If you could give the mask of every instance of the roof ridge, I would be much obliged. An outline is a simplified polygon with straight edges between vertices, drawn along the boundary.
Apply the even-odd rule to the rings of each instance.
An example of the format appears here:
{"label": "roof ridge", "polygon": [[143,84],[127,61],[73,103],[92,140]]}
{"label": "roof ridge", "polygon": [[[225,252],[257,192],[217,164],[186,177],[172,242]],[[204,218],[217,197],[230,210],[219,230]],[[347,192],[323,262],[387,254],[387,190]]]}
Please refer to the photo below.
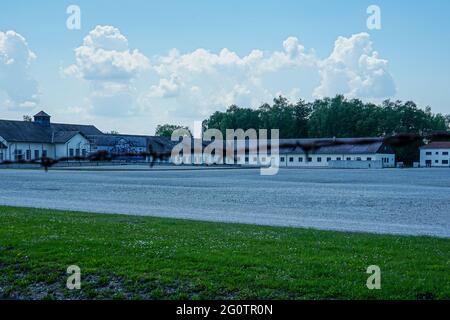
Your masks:
{"label": "roof ridge", "polygon": [[433,141],[419,148],[424,149],[434,149],[434,148],[438,149],[442,148],[443,149],[450,148],[450,141]]}
{"label": "roof ridge", "polygon": [[41,110],[41,111],[34,115],[34,117],[50,117],[50,115],[48,115],[45,111]]}

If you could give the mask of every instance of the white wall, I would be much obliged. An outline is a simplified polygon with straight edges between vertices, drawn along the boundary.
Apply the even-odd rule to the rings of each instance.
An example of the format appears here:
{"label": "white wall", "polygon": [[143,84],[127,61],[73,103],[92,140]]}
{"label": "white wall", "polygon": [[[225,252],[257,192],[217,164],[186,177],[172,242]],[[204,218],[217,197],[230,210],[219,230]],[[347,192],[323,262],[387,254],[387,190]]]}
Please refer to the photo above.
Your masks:
{"label": "white wall", "polygon": [[395,154],[376,154],[374,158],[374,160],[378,160],[382,161],[383,167],[388,168],[394,168],[396,164],[396,161]]}
{"label": "white wall", "polygon": [[[46,151],[48,157],[53,158],[68,157],[70,147],[74,149],[74,156],[76,148],[80,148],[80,156],[82,149],[86,149],[88,154],[90,151],[90,146],[89,141],[85,139],[82,135],[78,134],[64,144],[33,143],[19,142],[6,142],[3,138],[2,142],[9,148],[0,150],[3,155],[3,161],[8,160],[12,161],[17,160],[15,156],[17,149],[17,155],[21,154],[23,160],[35,160],[40,159],[43,155],[44,151]],[[0,162],[2,157],[0,155]]]}
{"label": "white wall", "polygon": [[[304,154],[280,154],[279,159],[280,167],[329,167],[329,161],[335,161],[339,160],[344,161],[366,161],[381,162],[383,167],[395,167],[395,154],[365,154],[353,155],[343,154],[339,155],[333,154],[311,154],[307,156]],[[271,161],[275,157],[269,155],[247,154],[248,155],[238,155],[237,161],[233,164],[254,166],[263,165],[270,165]],[[198,164],[204,164],[211,163],[212,159],[207,155],[199,156],[201,155],[191,155],[191,157],[176,157],[175,159],[171,158],[171,163]],[[234,162],[227,158],[226,164],[230,164]],[[219,162],[220,158],[218,156],[214,156],[215,161]],[[307,161],[309,157],[311,161]]]}
{"label": "white wall", "polygon": [[381,160],[363,161],[357,161],[353,160],[349,161],[334,161],[334,160],[329,162],[329,167],[331,168],[348,169],[381,169],[383,168],[383,164]]}
{"label": "white wall", "polygon": [[[80,134],[78,134],[73,137],[67,142],[63,144],[55,144],[55,150],[54,157],[57,158],[73,156],[77,156],[77,149],[78,151],[78,156],[82,156],[83,154],[82,153],[83,149],[86,150],[86,154],[90,154],[90,145],[89,141]],[[73,153],[71,156],[70,151],[72,149],[73,149]]]}
{"label": "white wall", "polygon": [[[432,162],[431,163],[431,167],[450,167],[450,149],[421,149],[420,152],[420,166],[423,167],[427,167],[427,160]],[[446,164],[445,161],[449,161]]]}
{"label": "white wall", "polygon": [[328,167],[328,161],[382,161],[384,167],[395,167],[395,154],[350,154],[310,154],[307,156],[304,154],[280,154],[280,167]]}
{"label": "white wall", "polygon": [[[8,149],[1,149],[0,147],[0,162],[7,160],[10,160],[6,158],[7,150]],[[5,139],[0,136],[0,143],[3,143],[6,147],[8,144]]]}
{"label": "white wall", "polygon": [[[9,149],[3,150],[4,154],[4,160],[9,160],[13,161],[17,159],[15,159],[15,155],[16,149],[19,154],[21,152],[23,160],[36,160],[35,151],[39,151],[39,157],[36,158],[41,158],[44,150],[47,152],[47,156],[51,157],[54,152],[54,146],[50,144],[34,143],[13,142],[11,143],[5,143]],[[29,152],[30,158],[27,158],[27,149]]]}

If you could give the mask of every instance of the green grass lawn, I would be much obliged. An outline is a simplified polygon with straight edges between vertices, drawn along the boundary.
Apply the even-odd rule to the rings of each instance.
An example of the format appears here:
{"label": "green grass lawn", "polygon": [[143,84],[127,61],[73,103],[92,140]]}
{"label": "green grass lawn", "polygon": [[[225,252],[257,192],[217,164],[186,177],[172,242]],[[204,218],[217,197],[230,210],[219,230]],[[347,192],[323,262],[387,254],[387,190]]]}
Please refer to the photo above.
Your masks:
{"label": "green grass lawn", "polygon": [[[333,232],[302,229],[187,221],[171,219],[58,211],[0,206],[0,298],[43,299],[123,299],[359,299],[450,299],[450,240],[430,237],[409,237]],[[65,288],[67,276],[66,271],[69,264],[81,267],[82,287],[80,291],[71,291]],[[381,290],[368,290],[366,269],[370,265],[378,265],[381,269]]]}

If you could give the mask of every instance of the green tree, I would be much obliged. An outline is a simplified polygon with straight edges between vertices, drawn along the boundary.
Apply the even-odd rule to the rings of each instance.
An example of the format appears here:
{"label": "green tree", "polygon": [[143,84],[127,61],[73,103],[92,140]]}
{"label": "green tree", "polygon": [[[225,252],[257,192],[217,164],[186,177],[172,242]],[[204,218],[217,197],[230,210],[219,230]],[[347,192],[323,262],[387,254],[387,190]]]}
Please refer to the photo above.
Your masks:
{"label": "green tree", "polygon": [[246,108],[242,108],[235,105],[230,106],[225,112],[216,112],[204,121],[205,128],[212,128],[219,129],[225,135],[227,129],[253,129],[257,130],[262,129],[267,129],[269,134],[271,129],[280,129],[280,137],[287,138],[308,137],[308,118],[311,112],[311,106],[303,100],[299,100],[295,105],[290,103],[285,97],[279,96],[273,100],[273,105],[268,104],[264,104],[257,109]]}
{"label": "green tree", "polygon": [[23,115],[23,121],[28,122],[32,122],[32,117],[29,115]]}
{"label": "green tree", "polygon": [[179,125],[165,124],[163,125],[158,125],[156,129],[155,135],[157,136],[168,137],[170,138],[171,137],[173,132],[178,129],[183,129],[188,130],[192,137],[192,135],[188,127],[184,127]]}
{"label": "green tree", "polygon": [[[386,100],[380,104],[366,103],[359,99],[347,99],[342,94],[331,98],[318,99],[311,103],[300,100],[295,104],[290,103],[287,98],[280,96],[275,98],[272,104],[265,103],[257,109],[244,108],[234,105],[230,106],[225,112],[216,112],[204,121],[205,128],[215,128],[220,130],[225,134],[226,129],[280,129],[280,138],[319,138],[380,137],[406,133],[425,135],[434,132],[445,132],[450,130],[450,115],[433,114],[430,107],[420,108],[412,101],[403,102],[398,100],[394,101]],[[400,147],[396,147],[397,159],[409,164],[419,159],[419,153],[418,148],[423,144],[422,140]]]}

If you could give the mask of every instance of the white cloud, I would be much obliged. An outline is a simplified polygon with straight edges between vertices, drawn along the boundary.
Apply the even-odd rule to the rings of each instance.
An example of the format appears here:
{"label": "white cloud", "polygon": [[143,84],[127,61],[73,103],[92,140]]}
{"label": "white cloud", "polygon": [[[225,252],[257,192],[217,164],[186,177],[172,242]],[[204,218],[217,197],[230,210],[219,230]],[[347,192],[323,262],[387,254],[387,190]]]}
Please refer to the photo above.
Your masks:
{"label": "white cloud", "polygon": [[75,49],[75,53],[76,63],[70,66],[65,69],[65,74],[74,76],[86,80],[90,86],[90,98],[92,105],[92,111],[105,115],[125,115],[133,112],[135,108],[135,94],[134,80],[145,70],[149,68],[149,62],[147,58],[137,50],[130,51],[128,44],[128,40],[117,28],[110,26],[98,26],[85,37],[81,46]]}
{"label": "white cloud", "polygon": [[[296,77],[295,73],[301,73],[304,68],[316,67],[316,60],[313,52],[307,52],[299,42],[297,38],[290,37],[283,44],[283,50],[265,54],[262,50],[253,50],[248,55],[240,56],[236,53],[226,48],[217,53],[201,48],[188,53],[182,54],[176,49],[171,50],[167,55],[155,57],[155,63],[152,68],[159,79],[159,83],[150,87],[142,100],[144,105],[153,110],[169,110],[173,112],[178,112],[178,116],[186,116],[191,118],[208,116],[212,112],[218,109],[223,109],[232,104],[251,107],[271,100],[279,92],[289,95],[293,92],[297,92],[299,83],[295,82]],[[286,82],[284,76],[285,71],[293,75],[294,81]]]}
{"label": "white cloud", "polygon": [[151,86],[149,93],[150,98],[151,97],[160,98],[167,98],[176,97],[179,93],[180,88],[180,84],[179,79],[175,76],[173,76],[169,79],[167,79],[163,78],[159,80],[159,84]]}
{"label": "white cloud", "polygon": [[283,51],[274,52],[264,61],[262,61],[259,67],[259,72],[275,72],[283,69],[300,67],[305,66],[316,66],[317,60],[314,51],[306,52],[304,46],[300,44],[299,40],[295,37],[288,37],[283,43]]}
{"label": "white cloud", "polygon": [[374,51],[372,42],[368,33],[360,33],[347,38],[343,37],[339,37],[335,43],[334,49],[330,56],[319,63],[319,72],[321,76],[321,83],[314,91],[314,96],[318,97],[331,96],[338,94],[343,94],[350,97],[383,99],[395,95],[396,91],[394,81],[388,69],[388,61],[380,58],[378,52]]}
{"label": "white cloud", "polygon": [[[215,111],[224,109],[232,104],[248,107],[257,107],[265,102],[269,102],[276,96],[282,94],[293,100],[301,98],[307,99],[344,94],[348,96],[372,99],[386,98],[395,95],[395,84],[389,72],[388,61],[381,58],[374,48],[369,35],[365,33],[356,34],[349,37],[339,37],[330,56],[324,59],[319,58],[313,49],[306,49],[298,38],[288,37],[280,46],[279,50],[269,52],[256,48],[244,56],[226,48],[214,53],[202,47],[191,52],[182,53],[177,49],[173,49],[165,55],[154,56],[152,66],[147,58],[137,50],[130,50],[127,38],[118,29],[111,26],[98,26],[85,37],[82,45],[75,49],[76,63],[65,69],[65,73],[82,79],[90,85],[89,110],[94,114],[115,116],[122,115],[137,116],[142,115],[151,116],[152,125],[163,122],[188,122],[194,119],[203,119]],[[153,81],[144,84],[140,75],[145,73]]]}
{"label": "white cloud", "polygon": [[14,31],[0,32],[0,90],[6,94],[6,100],[1,103],[10,109],[21,108],[34,108],[38,101],[38,84],[30,74],[29,69],[32,62],[36,59],[36,55],[29,49],[26,39],[21,35]]}
{"label": "white cloud", "polygon": [[202,48],[182,54],[176,49],[171,50],[167,55],[155,57],[155,64],[151,66],[158,78],[159,83],[152,85],[141,101],[147,108],[157,112],[168,111],[182,117],[201,118],[209,115],[216,110],[222,110],[232,104],[250,107],[258,107],[261,103],[271,101],[273,97],[282,94],[293,99],[303,98],[307,99],[342,94],[352,97],[375,99],[393,96],[396,92],[394,81],[388,70],[388,61],[380,58],[375,50],[368,34],[360,33],[348,38],[340,37],[336,40],[333,52],[325,59],[320,59],[313,50],[307,50],[296,37],[289,37],[283,42],[281,51],[265,52],[257,48],[247,55],[241,56],[226,48],[214,53]]}

